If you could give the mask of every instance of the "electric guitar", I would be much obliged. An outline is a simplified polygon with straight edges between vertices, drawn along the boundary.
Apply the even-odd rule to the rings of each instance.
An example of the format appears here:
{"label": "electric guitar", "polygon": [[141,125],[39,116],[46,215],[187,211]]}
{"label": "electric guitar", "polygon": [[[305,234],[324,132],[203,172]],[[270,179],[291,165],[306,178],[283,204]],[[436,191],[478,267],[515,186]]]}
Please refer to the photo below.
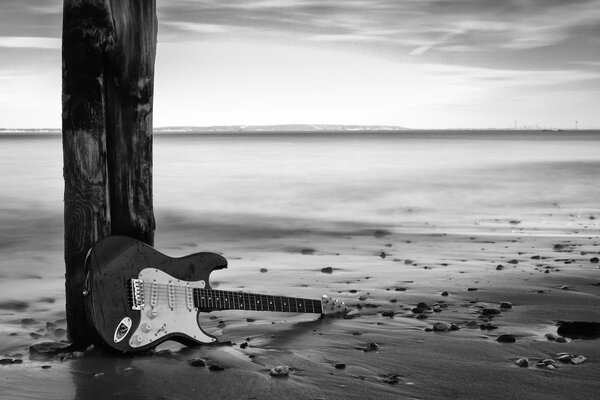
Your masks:
{"label": "electric guitar", "polygon": [[216,342],[217,338],[203,330],[198,321],[198,313],[216,310],[244,310],[328,314],[343,314],[349,310],[344,304],[324,296],[321,300],[230,291],[215,290],[210,287],[209,276],[212,271],[228,267],[226,259],[216,253],[202,252],[179,258],[168,257],[142,242],[126,236],[109,236],[97,242],[88,253],[85,264],[85,280],[84,297],[88,318],[100,337],[102,344],[113,350],[125,353],[148,350],[167,340],[174,340],[186,345],[208,344]]}

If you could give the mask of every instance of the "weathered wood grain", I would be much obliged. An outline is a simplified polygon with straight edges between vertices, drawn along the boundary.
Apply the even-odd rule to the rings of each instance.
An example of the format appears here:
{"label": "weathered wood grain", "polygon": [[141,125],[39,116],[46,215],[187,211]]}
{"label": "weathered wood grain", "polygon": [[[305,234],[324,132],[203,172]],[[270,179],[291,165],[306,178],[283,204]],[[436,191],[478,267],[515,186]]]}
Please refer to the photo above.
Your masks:
{"label": "weathered wood grain", "polygon": [[63,0],[63,85],[62,102],[64,177],[65,183],[64,202],[66,284],[66,306],[69,336],[74,345],[84,345],[93,341],[93,331],[87,322],[83,302],[83,270],[86,253],[97,240],[111,234],[122,234],[132,236],[153,245],[154,221],[152,199],[152,109],[153,81],[157,26],[155,0]]}

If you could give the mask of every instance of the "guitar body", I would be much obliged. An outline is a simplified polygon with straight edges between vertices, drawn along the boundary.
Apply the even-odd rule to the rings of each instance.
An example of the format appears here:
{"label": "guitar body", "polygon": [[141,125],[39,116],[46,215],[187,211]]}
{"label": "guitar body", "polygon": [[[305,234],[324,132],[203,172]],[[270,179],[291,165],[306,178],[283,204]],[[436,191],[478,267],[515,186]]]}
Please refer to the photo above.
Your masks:
{"label": "guitar body", "polygon": [[120,236],[112,236],[100,240],[90,251],[87,257],[85,268],[86,280],[84,293],[88,318],[98,333],[104,345],[119,352],[135,352],[149,349],[169,339],[188,345],[216,342],[216,338],[203,331],[198,324],[197,318],[199,311],[210,311],[210,309],[201,309],[193,297],[194,289],[210,289],[209,276],[213,270],[227,267],[227,260],[216,253],[202,252],[179,258],[171,258],[143,243],[132,238]]}

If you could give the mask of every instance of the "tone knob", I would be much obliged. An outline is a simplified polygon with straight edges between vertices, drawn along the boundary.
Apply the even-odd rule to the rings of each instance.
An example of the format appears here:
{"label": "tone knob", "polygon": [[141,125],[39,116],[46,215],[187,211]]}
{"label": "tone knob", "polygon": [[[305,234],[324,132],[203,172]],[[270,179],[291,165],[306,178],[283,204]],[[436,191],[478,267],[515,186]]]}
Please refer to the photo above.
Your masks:
{"label": "tone knob", "polygon": [[153,319],[158,315],[158,311],[154,309],[149,309],[147,312],[147,314],[148,318]]}
{"label": "tone knob", "polygon": [[148,323],[143,323],[141,327],[141,330],[146,333],[150,332],[151,328],[151,325]]}
{"label": "tone knob", "polygon": [[143,337],[140,335],[136,335],[133,337],[133,341],[137,344],[141,344],[143,341]]}

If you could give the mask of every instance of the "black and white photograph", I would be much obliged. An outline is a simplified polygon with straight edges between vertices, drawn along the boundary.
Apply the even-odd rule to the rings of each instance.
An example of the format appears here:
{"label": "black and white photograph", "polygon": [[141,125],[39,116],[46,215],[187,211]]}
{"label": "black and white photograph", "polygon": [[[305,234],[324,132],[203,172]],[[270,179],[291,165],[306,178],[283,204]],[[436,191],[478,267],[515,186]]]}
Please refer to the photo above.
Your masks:
{"label": "black and white photograph", "polygon": [[262,400],[505,399],[560,400],[597,398],[600,383],[600,0],[0,0],[0,400],[191,399]]}

